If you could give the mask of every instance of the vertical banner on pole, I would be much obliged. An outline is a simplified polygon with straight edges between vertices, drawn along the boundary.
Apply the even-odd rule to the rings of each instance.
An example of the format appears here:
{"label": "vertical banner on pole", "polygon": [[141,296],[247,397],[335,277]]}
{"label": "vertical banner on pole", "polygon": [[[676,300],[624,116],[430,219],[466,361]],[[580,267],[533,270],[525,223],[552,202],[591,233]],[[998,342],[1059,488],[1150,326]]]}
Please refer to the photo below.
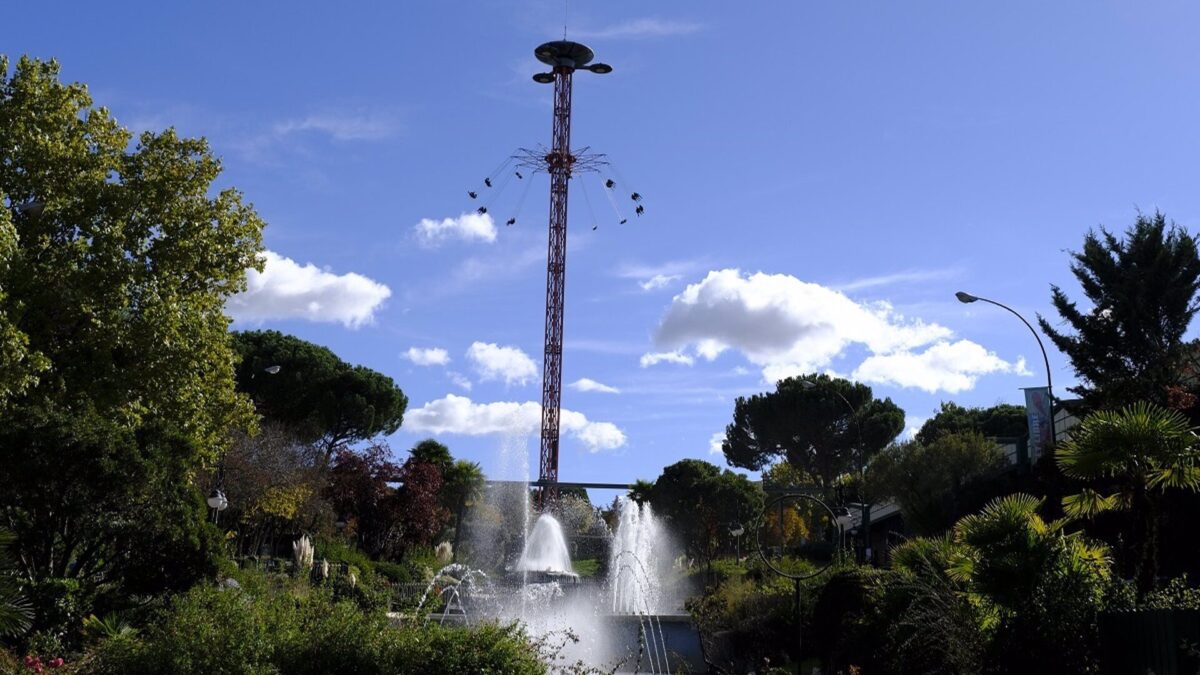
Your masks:
{"label": "vertical banner on pole", "polygon": [[1048,387],[1024,388],[1029,432],[1029,454],[1031,463],[1036,462],[1041,455],[1043,450],[1053,443],[1052,433],[1051,402]]}

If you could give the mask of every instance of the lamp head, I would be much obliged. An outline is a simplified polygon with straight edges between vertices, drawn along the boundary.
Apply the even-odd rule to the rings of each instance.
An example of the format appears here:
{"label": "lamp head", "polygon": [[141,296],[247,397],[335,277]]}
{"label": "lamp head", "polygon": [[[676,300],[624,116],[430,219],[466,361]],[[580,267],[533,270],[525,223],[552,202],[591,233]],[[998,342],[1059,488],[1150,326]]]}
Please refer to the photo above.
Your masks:
{"label": "lamp head", "polygon": [[596,74],[607,74],[612,72],[613,68],[609,64],[601,63],[596,63],[586,67],[586,69]]}
{"label": "lamp head", "polygon": [[542,73],[538,73],[532,76],[532,79],[536,82],[543,84],[552,84],[555,80],[555,75],[551,72],[546,72]]}
{"label": "lamp head", "polygon": [[226,509],[228,505],[228,500],[220,489],[214,489],[207,498],[206,501],[209,507],[219,511]]}
{"label": "lamp head", "polygon": [[955,293],[956,298],[961,302],[965,304],[976,302],[979,298],[977,297],[962,291],[959,291]]}

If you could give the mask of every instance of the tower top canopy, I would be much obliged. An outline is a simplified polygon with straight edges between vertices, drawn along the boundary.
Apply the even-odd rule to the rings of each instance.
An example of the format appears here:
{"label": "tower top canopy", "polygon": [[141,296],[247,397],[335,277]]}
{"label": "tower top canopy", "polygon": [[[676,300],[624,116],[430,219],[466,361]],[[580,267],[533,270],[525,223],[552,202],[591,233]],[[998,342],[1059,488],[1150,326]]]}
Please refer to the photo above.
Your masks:
{"label": "tower top canopy", "polygon": [[535,57],[540,61],[554,67],[583,68],[589,64],[595,56],[593,50],[582,44],[575,42],[562,40],[544,43],[534,50]]}

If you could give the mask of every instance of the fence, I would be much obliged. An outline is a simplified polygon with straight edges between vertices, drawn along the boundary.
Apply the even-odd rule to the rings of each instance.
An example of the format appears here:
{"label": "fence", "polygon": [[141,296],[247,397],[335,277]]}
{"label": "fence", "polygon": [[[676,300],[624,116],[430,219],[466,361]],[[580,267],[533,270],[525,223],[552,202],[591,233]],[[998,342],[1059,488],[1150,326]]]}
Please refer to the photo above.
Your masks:
{"label": "fence", "polygon": [[1100,631],[1102,663],[1102,672],[1111,675],[1143,674],[1160,675],[1200,674],[1200,610],[1138,610],[1105,614],[1100,617]]}

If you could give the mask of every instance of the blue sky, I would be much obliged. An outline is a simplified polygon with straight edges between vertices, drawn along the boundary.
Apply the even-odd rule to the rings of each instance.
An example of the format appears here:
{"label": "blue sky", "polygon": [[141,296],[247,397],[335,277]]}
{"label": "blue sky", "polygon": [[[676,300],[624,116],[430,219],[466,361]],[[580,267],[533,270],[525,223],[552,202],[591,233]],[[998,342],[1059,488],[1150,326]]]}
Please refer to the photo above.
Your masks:
{"label": "blue sky", "polygon": [[[952,294],[960,288],[1008,303],[1027,315],[1049,312],[1049,285],[1057,282],[1078,298],[1066,257],[1091,226],[1124,229],[1140,210],[1160,209],[1185,227],[1200,221],[1197,162],[1200,112],[1200,6],[1190,2],[956,2],[752,3],[571,1],[567,36],[588,43],[615,73],[576,77],[574,143],[608,154],[616,169],[618,201],[630,222],[619,226],[597,176],[584,176],[573,187],[567,295],[563,407],[570,411],[560,467],[562,480],[633,481],[683,457],[711,459],[710,440],[730,419],[734,396],[765,390],[767,378],[812,369],[859,377],[900,404],[915,425],[946,399],[977,406],[1022,401],[1020,389],[1045,381],[1039,353],[1024,326],[996,307],[958,304]],[[503,224],[518,202],[518,181],[494,201],[495,223],[464,217],[478,205],[466,196],[516,147],[550,143],[550,88],[533,82],[535,45],[562,36],[562,2],[285,3],[20,3],[6,9],[0,52],[60,58],[65,79],[82,81],[127,126],[207,136],[226,167],[221,182],[242,189],[267,221],[268,272],[232,307],[241,327],[269,327],[295,334],[396,378],[412,401],[404,428],[391,440],[398,451],[431,434],[500,477],[516,477],[498,458],[503,439],[536,426],[543,329],[547,199],[544,175],[532,188],[512,228]],[[1073,379],[1068,362],[1050,352],[1058,392]],[[633,188],[645,196],[646,216],[628,214]],[[526,454],[536,473],[536,432]]]}

